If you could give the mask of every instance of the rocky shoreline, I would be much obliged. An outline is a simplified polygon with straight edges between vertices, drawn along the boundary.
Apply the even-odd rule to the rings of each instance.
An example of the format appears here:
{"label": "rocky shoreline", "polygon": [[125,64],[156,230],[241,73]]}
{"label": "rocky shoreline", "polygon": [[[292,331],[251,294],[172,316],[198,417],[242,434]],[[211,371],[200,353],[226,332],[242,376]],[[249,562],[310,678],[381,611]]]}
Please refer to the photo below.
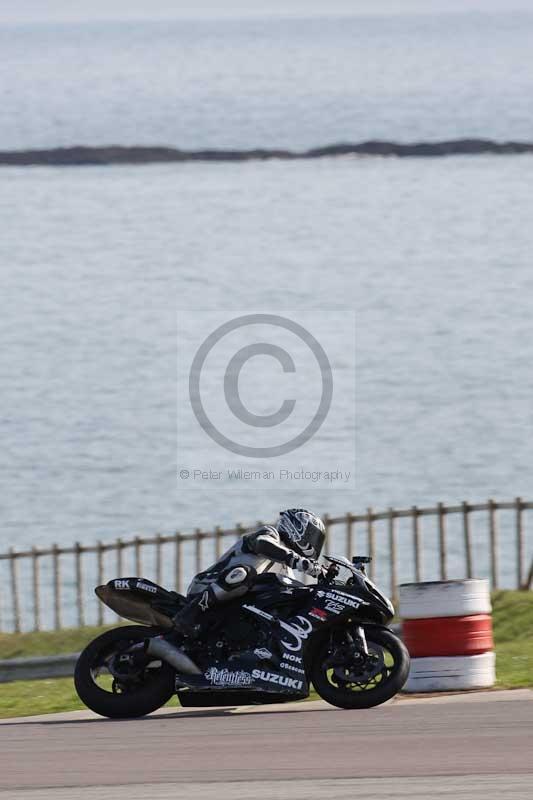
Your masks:
{"label": "rocky shoreline", "polygon": [[80,166],[164,163],[265,161],[273,159],[282,160],[297,160],[347,156],[418,157],[440,157],[454,155],[502,154],[533,153],[533,142],[499,142],[483,139],[460,139],[439,142],[398,143],[376,140],[357,143],[336,144],[299,152],[281,149],[229,150],[213,149],[190,151],[167,147],[137,146],[78,146],[38,150],[0,151],[0,166]]}

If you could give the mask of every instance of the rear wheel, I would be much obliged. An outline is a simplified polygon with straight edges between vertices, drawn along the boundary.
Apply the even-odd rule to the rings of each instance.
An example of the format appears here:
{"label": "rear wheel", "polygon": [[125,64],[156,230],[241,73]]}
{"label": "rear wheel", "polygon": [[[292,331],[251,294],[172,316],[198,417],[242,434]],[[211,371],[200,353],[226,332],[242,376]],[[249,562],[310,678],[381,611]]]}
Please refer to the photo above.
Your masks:
{"label": "rear wheel", "polygon": [[367,656],[355,646],[348,630],[336,631],[326,638],[316,651],[310,676],[315,689],[324,700],[338,707],[348,709],[361,709],[376,706],[390,699],[400,691],[408,677],[410,662],[408,651],[400,639],[387,629],[369,626],[365,631],[368,650]]}
{"label": "rear wheel", "polygon": [[132,718],[146,715],[164,705],[174,694],[175,670],[169,665],[144,654],[143,642],[149,636],[160,633],[159,629],[142,626],[125,626],[107,632],[93,640],[81,653],[75,668],[74,681],[78,696],[90,709],[103,716],[114,718]]}

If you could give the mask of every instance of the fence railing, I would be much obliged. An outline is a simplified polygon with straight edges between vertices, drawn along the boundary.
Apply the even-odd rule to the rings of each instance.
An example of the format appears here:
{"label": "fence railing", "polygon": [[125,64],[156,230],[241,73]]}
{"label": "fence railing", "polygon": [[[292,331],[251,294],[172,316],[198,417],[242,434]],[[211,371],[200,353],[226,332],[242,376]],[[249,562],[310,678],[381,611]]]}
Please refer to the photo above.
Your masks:
{"label": "fence railing", "polygon": [[[364,513],[349,513],[336,517],[324,516],[327,532],[327,544],[323,551],[350,556],[355,553],[373,556],[368,574],[396,598],[399,582],[470,577],[489,577],[493,589],[504,588],[530,589],[533,584],[532,547],[528,547],[526,519],[533,503],[518,498],[508,502],[463,503],[422,508],[376,510],[370,508]],[[252,527],[239,524],[234,528],[150,536],[141,536],[87,545],[77,544],[67,547],[34,548],[0,554],[0,631],[15,631],[103,624],[117,618],[94,597],[93,588],[111,578],[122,576],[141,576],[183,592],[189,579],[220,556],[226,544]]]}

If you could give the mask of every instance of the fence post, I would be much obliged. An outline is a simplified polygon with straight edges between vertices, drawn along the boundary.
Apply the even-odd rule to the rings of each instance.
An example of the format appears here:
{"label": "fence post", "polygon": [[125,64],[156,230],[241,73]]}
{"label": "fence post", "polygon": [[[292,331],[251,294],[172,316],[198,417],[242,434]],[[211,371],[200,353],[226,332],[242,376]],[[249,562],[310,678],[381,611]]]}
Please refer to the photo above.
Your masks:
{"label": "fence post", "polygon": [[9,551],[10,555],[10,567],[11,587],[13,618],[13,624],[14,632],[18,633],[21,629],[20,606],[18,590],[18,579],[16,558],[12,546]]}
{"label": "fence post", "polygon": [[463,527],[466,564],[466,578],[473,578],[472,553],[470,525],[470,520],[469,516],[470,510],[467,502],[463,501],[462,505]]}
{"label": "fence post", "polygon": [[[123,573],[123,545],[122,538],[118,537],[115,544],[116,552],[116,577],[122,577]],[[116,615],[117,620],[120,620],[121,618],[120,614]]]}
{"label": "fence post", "polygon": [[[104,580],[103,573],[103,546],[100,540],[97,543],[97,585],[102,585]],[[104,624],[104,606],[102,602],[99,602],[97,608],[97,624],[100,626]]]}
{"label": "fence post", "polygon": [[521,498],[517,497],[515,501],[516,509],[516,536],[517,558],[517,589],[521,589],[523,584],[524,536],[523,525],[522,502]]}
{"label": "fence post", "polygon": [[116,563],[117,577],[122,577],[123,573],[123,549],[124,545],[122,540],[119,536],[116,541]]}
{"label": "fence post", "polygon": [[218,561],[222,553],[222,530],[220,526],[216,526],[215,531],[215,561]]}
{"label": "fence post", "polygon": [[32,579],[33,601],[33,610],[34,620],[33,631],[40,631],[40,607],[39,572],[38,551],[36,547],[32,547]]}
{"label": "fence post", "polygon": [[491,579],[492,589],[494,590],[498,589],[499,581],[498,548],[498,534],[496,510],[497,508],[496,504],[493,499],[489,499],[489,522],[490,544],[491,568]]}
{"label": "fence post", "polygon": [[197,528],[195,530],[195,572],[197,573],[201,572],[202,552],[202,544],[201,529]]}
{"label": "fence post", "polygon": [[446,539],[446,533],[445,518],[446,510],[442,502],[438,502],[438,518],[439,540],[440,566],[440,580],[444,581],[447,580],[447,562]]}
{"label": "fence post", "polygon": [[368,554],[372,560],[369,565],[369,575],[372,581],[374,580],[376,571],[375,558],[375,533],[373,521],[373,512],[371,507],[368,507],[367,512],[367,526],[368,548]]}
{"label": "fence post", "polygon": [[422,566],[421,549],[420,536],[419,513],[417,506],[413,506],[411,510],[412,514],[412,524],[414,553],[415,575],[415,582],[422,582]]}
{"label": "fence post", "polygon": [[162,545],[161,541],[162,537],[161,534],[157,534],[156,539],[156,580],[155,578],[156,583],[160,585],[162,582]]}
{"label": "fence post", "polygon": [[396,603],[397,586],[397,563],[396,528],[396,521],[393,508],[389,508],[388,515],[389,542],[390,564],[390,595],[393,600],[393,603]]}
{"label": "fence post", "polygon": [[354,524],[353,517],[351,513],[346,513],[346,557],[350,560],[353,555],[355,555],[354,548]]}
{"label": "fence post", "polygon": [[59,630],[61,627],[61,588],[60,565],[59,557],[60,553],[58,546],[54,543],[52,546],[53,581],[54,611],[54,626],[55,630]]}
{"label": "fence post", "polygon": [[135,570],[136,577],[141,578],[142,576],[142,567],[141,544],[140,538],[138,535],[135,537],[134,544]]}
{"label": "fence post", "polygon": [[176,532],[175,537],[175,579],[176,591],[181,594],[182,590],[182,584],[183,580],[182,569],[182,543],[181,534],[178,532]]}
{"label": "fence post", "polygon": [[524,590],[529,591],[533,588],[533,558],[531,564],[528,574],[528,576],[524,585]]}
{"label": "fence post", "polygon": [[77,605],[78,626],[83,627],[85,623],[83,601],[83,582],[82,559],[82,549],[80,543],[76,541],[75,546],[75,571],[76,583]]}
{"label": "fence post", "polygon": [[236,528],[237,537],[240,537],[244,535],[247,529],[246,528],[241,522],[237,523]]}

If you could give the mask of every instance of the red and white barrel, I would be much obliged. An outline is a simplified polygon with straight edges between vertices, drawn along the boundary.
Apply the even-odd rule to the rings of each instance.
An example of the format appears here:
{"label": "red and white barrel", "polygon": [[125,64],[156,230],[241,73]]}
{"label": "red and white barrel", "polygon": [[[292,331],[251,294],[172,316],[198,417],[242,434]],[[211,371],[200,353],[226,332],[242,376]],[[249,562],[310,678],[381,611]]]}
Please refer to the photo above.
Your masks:
{"label": "red and white barrel", "polygon": [[402,617],[402,636],[411,656],[411,668],[404,692],[433,692],[492,687],[495,681],[495,662],[489,585],[487,580],[469,579],[460,580],[402,584],[400,588],[400,613]]}

